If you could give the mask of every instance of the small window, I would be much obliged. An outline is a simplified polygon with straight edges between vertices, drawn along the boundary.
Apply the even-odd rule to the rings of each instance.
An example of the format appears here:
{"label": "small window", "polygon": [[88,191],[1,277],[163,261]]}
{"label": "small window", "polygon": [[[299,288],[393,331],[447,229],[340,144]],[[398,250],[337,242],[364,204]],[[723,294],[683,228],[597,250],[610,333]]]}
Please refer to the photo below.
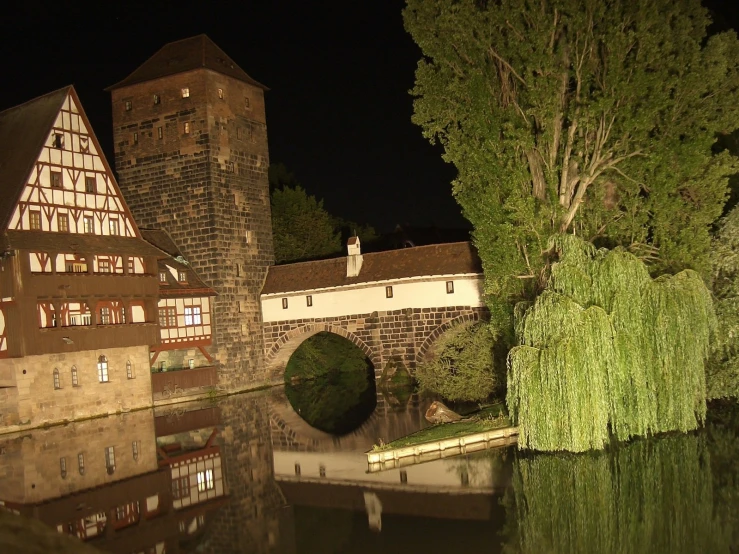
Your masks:
{"label": "small window", "polygon": [[41,230],[41,215],[40,211],[29,211],[29,216],[30,230]]}
{"label": "small window", "polygon": [[189,477],[185,476],[186,477],[175,478],[172,482],[172,497],[175,501],[183,498],[189,496],[190,492]]}
{"label": "small window", "polygon": [[245,240],[246,244],[250,244],[251,240],[251,232],[248,230],[246,230],[245,233]]}
{"label": "small window", "polygon": [[158,309],[159,319],[159,323],[160,327],[172,328],[177,326],[176,321],[176,307],[165,307]]}
{"label": "small window", "polygon": [[446,290],[447,294],[453,294],[454,292],[454,282],[452,281],[447,281],[446,284]]}
{"label": "small window", "polygon": [[184,307],[184,313],[185,325],[201,325],[202,323],[201,307],[199,306]]}
{"label": "small window", "polygon": [[84,475],[85,471],[85,465],[84,454],[79,452],[78,457],[78,467],[80,475]]}
{"label": "small window", "polygon": [[154,94],[153,97],[153,103],[156,105],[160,104],[161,100],[159,95],[158,94]]}
{"label": "small window", "polygon": [[55,390],[61,389],[60,378],[59,370],[55,368],[53,371],[53,377],[54,389],[57,389]]}
{"label": "small window", "polygon": [[287,309],[288,307],[288,299],[286,298],[282,298],[282,307],[283,309]]}
{"label": "small window", "polygon": [[313,303],[312,299],[312,295],[307,295],[306,298],[306,304],[308,307],[312,307]]}
{"label": "small window", "polygon": [[66,478],[67,474],[67,470],[66,457],[61,457],[60,460],[60,473],[62,478]]}
{"label": "small window", "polygon": [[89,234],[94,234],[94,220],[92,216],[83,216],[83,227],[84,233]]}
{"label": "small window", "polygon": [[120,233],[119,220],[116,218],[111,218],[109,221],[109,225],[110,235],[119,235]]}
{"label": "small window", "polygon": [[126,368],[127,378],[129,379],[133,379],[134,377],[133,367],[131,362],[129,359],[126,363]]}
{"label": "small window", "polygon": [[224,92],[222,88],[218,88],[217,90],[218,96],[219,99],[223,100],[224,98]]}
{"label": "small window", "polygon": [[62,176],[61,172],[55,171],[51,171],[50,174],[51,187],[54,188],[62,188]]}
{"label": "small window", "polygon": [[108,369],[108,361],[106,356],[101,355],[98,360],[97,369],[99,382],[103,383],[104,382],[109,382]]}
{"label": "small window", "polygon": [[181,91],[182,98],[189,98],[190,94],[190,92],[189,88],[182,88]]}
{"label": "small window", "polygon": [[58,214],[57,218],[58,226],[58,232],[69,232],[69,223],[68,214]]}
{"label": "small window", "polygon": [[252,109],[251,108],[250,103],[250,99],[249,97],[245,97],[245,108],[248,110]]}
{"label": "small window", "polygon": [[385,288],[386,294],[386,298],[393,298],[393,287],[391,286],[386,286]]}
{"label": "small window", "polygon": [[115,470],[115,452],[113,446],[105,447],[105,455],[106,467],[109,474],[113,473]]}
{"label": "small window", "polygon": [[96,192],[96,180],[95,176],[86,176],[85,179],[85,192],[91,194],[97,193]]}
{"label": "small window", "polygon": [[157,130],[158,138],[159,139],[161,140],[163,137],[163,129],[160,125]]}
{"label": "small window", "polygon": [[229,160],[226,164],[226,168],[228,172],[233,173],[235,172],[235,167],[234,162],[230,161]]}
{"label": "small window", "polygon": [[52,141],[52,144],[54,148],[61,149],[64,147],[64,138],[63,134],[59,133],[54,133]]}
{"label": "small window", "polygon": [[132,441],[132,451],[133,459],[137,461],[139,457],[139,446],[138,441]]}
{"label": "small window", "polygon": [[190,132],[190,122],[185,122],[184,125],[184,134],[189,134]]}
{"label": "small window", "polygon": [[79,386],[78,377],[78,372],[76,366],[72,366],[71,371],[71,376],[72,386],[75,387]]}
{"label": "small window", "polygon": [[195,360],[193,359],[189,359],[188,362],[188,368],[190,369],[194,369],[195,367]]}
{"label": "small window", "polygon": [[133,135],[133,142],[134,144],[138,144],[138,132],[134,132]]}
{"label": "small window", "polygon": [[187,273],[184,271],[179,271],[178,277],[178,281],[183,283],[187,282]]}
{"label": "small window", "polygon": [[197,486],[199,492],[204,492],[210,490],[214,488],[214,478],[212,469],[206,469],[208,470],[197,472]]}
{"label": "small window", "polygon": [[132,109],[132,102],[130,101],[125,101],[125,110],[127,111],[131,111]]}
{"label": "small window", "polygon": [[110,313],[110,308],[106,307],[102,307],[100,310],[100,324],[102,325],[106,325],[110,324],[111,320]]}
{"label": "small window", "polygon": [[103,273],[110,273],[111,271],[111,265],[109,260],[105,259],[100,259],[98,262],[98,272]]}
{"label": "small window", "polygon": [[167,273],[165,272],[160,272],[159,275],[159,279],[160,283],[167,283]]}

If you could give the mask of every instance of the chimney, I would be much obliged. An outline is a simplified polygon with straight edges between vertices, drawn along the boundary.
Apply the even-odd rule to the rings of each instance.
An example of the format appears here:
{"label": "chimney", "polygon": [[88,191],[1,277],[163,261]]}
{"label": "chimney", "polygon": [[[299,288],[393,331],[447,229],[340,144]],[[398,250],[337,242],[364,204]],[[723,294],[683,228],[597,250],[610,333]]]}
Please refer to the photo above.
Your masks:
{"label": "chimney", "polygon": [[360,242],[358,236],[349,237],[347,244],[348,253],[347,260],[347,278],[352,277],[357,277],[360,272],[363,260],[361,252]]}

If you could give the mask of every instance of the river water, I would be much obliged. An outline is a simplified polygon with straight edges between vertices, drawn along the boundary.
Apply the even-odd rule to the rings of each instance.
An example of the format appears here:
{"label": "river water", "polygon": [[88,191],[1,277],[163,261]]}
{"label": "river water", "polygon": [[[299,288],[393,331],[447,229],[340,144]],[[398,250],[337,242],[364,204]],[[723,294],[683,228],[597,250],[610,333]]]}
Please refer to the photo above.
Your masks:
{"label": "river water", "polygon": [[577,553],[664,553],[735,552],[739,543],[739,412],[724,406],[712,410],[707,427],[698,433],[635,441],[603,453],[578,456],[521,454],[514,448],[494,450],[376,473],[368,473],[365,452],[381,439],[387,442],[427,425],[422,416],[428,401],[406,393],[376,394],[374,411],[344,408],[336,416],[354,418],[356,428],[337,435],[311,426],[302,418],[308,408],[282,388],[160,410],[137,412],[0,438],[0,500],[5,508],[40,520],[58,531],[75,535],[104,552],[132,553],[377,553],[474,551],[478,552]]}

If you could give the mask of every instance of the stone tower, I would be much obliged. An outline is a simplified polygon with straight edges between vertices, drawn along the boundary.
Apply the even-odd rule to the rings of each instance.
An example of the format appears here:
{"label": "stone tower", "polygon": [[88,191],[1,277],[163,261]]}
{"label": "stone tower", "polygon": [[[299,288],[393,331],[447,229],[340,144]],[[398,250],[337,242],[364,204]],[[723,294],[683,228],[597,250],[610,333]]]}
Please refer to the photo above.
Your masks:
{"label": "stone tower", "polygon": [[219,381],[232,391],[260,384],[264,381],[263,344],[259,295],[268,269],[274,260],[267,170],[269,162],[264,97],[266,87],[253,79],[204,34],[167,44],[125,79],[109,88],[112,94],[115,160],[120,187],[137,222],[141,227],[165,229],[173,238],[188,261],[204,281],[216,291],[213,315],[213,351],[219,366]]}

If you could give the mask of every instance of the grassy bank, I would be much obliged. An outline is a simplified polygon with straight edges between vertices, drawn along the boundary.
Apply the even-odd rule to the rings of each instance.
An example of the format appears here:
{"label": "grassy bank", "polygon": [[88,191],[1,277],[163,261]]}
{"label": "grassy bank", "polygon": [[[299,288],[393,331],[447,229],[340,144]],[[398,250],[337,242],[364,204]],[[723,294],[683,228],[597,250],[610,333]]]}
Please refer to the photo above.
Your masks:
{"label": "grassy bank", "polygon": [[381,446],[375,446],[372,450],[386,450],[405,447],[423,443],[430,442],[507,427],[511,425],[504,403],[500,402],[483,408],[466,416],[464,420],[452,423],[434,425]]}

